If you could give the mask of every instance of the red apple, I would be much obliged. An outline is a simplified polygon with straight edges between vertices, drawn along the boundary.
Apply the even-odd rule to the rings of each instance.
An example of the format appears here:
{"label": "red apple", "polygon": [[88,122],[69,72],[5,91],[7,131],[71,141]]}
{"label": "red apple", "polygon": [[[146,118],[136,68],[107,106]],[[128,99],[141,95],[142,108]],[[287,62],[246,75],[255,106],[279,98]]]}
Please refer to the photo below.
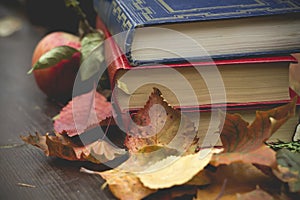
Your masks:
{"label": "red apple", "polygon": [[[53,98],[60,100],[67,100],[71,98],[72,94],[73,85],[79,68],[80,64],[81,53],[79,51],[74,53],[70,59],[64,59],[52,66],[46,68],[40,69],[36,69],[33,71],[36,82],[39,87],[48,97]],[[39,60],[42,55],[56,47],[63,46],[68,46],[78,50],[81,48],[80,40],[77,36],[64,32],[54,32],[45,36],[37,45],[34,51],[32,59],[32,66],[34,66]]]}

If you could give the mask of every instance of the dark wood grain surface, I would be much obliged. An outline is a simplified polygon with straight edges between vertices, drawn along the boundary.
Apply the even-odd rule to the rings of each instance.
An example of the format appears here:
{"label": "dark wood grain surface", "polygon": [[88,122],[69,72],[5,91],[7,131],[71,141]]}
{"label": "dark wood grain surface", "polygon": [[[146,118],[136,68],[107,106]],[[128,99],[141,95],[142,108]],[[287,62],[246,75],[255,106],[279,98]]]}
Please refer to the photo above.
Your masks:
{"label": "dark wood grain surface", "polygon": [[[22,29],[7,37],[0,37],[0,90],[1,94],[0,101],[0,173],[0,199],[31,199],[29,200],[52,199],[115,199],[107,189],[103,190],[99,189],[104,182],[99,176],[84,174],[79,172],[80,167],[89,164],[78,162],[71,162],[55,158],[46,157],[41,150],[24,143],[18,136],[36,132],[44,134],[53,130],[52,117],[58,113],[61,107],[56,103],[48,99],[38,88],[35,83],[33,76],[26,74],[31,64],[31,57],[34,47],[41,38],[42,34],[26,20],[26,17],[10,7],[0,3],[0,17],[9,16],[14,16],[19,17],[22,21]],[[96,166],[100,168],[103,166]]]}

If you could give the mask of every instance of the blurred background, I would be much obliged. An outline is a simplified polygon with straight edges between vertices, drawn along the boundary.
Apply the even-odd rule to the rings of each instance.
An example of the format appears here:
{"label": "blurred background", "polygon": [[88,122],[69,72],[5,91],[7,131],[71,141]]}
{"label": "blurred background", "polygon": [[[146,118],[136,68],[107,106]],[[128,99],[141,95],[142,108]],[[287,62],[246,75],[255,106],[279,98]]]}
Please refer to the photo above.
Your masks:
{"label": "blurred background", "polygon": [[[1,0],[0,3],[1,7],[0,12],[0,17],[2,18],[12,14],[17,14],[24,19],[27,18],[30,23],[36,27],[42,29],[46,32],[59,31],[57,30],[69,32],[76,34],[78,29],[78,21],[79,19],[75,12],[71,9],[66,7],[64,0]],[[93,6],[93,0],[78,0],[82,9],[87,15],[89,20],[92,25],[94,24],[96,15]],[[9,10],[14,13],[9,13],[8,9]]]}

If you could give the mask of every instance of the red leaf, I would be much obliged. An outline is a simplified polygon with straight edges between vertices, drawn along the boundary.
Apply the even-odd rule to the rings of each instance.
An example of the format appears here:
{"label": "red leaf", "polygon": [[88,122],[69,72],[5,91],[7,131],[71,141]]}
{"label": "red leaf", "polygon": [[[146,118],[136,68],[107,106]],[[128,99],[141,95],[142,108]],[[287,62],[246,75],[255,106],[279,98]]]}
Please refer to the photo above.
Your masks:
{"label": "red leaf", "polygon": [[90,92],[76,97],[65,106],[61,111],[59,115],[59,118],[55,120],[54,124],[54,128],[56,132],[61,134],[65,132],[71,137],[78,135],[82,133],[89,128],[99,125],[99,123],[107,118],[112,116],[112,107],[110,102],[107,102],[106,98],[94,90]]}

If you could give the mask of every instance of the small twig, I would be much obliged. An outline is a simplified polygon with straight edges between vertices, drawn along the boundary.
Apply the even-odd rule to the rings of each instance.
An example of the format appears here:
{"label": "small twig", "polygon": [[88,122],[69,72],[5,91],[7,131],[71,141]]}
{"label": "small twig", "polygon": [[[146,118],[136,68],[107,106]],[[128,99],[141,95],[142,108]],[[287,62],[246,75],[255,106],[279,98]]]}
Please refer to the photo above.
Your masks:
{"label": "small twig", "polygon": [[34,185],[23,183],[17,183],[18,186],[27,187],[32,188],[36,188],[36,186]]}

